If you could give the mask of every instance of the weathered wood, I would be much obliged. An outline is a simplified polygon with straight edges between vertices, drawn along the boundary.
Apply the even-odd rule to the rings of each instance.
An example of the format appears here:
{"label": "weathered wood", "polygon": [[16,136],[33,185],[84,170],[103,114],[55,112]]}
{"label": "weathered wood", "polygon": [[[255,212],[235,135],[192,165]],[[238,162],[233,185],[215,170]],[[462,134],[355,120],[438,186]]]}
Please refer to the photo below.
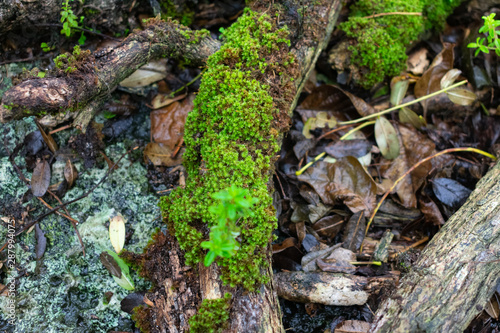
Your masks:
{"label": "weathered wood", "polygon": [[0,107],[0,121],[5,122],[31,115],[45,115],[40,122],[47,126],[52,126],[74,118],[74,125],[84,130],[99,108],[107,99],[120,82],[131,74],[137,69],[151,60],[163,57],[181,58],[195,65],[202,65],[210,55],[219,49],[220,43],[208,36],[196,37],[194,32],[176,23],[152,19],[145,29],[131,35],[115,48],[99,50],[82,61],[70,65],[78,69],[68,74],[63,73],[52,77],[44,78],[33,77],[13,87],[4,93]]}
{"label": "weathered wood", "polygon": [[362,305],[366,303],[369,297],[379,293],[382,287],[390,288],[397,282],[398,276],[392,276],[376,277],[370,278],[349,274],[321,272],[299,272],[281,272],[276,274],[274,278],[277,292],[279,297],[295,302],[308,303],[314,303],[337,306],[343,306]]}
{"label": "weathered wood", "polygon": [[396,292],[382,303],[377,312],[370,332],[463,332],[471,321],[483,308],[492,295],[500,280],[500,165],[498,162],[480,181],[467,201],[448,221],[434,237],[424,250],[416,263],[402,280]]}

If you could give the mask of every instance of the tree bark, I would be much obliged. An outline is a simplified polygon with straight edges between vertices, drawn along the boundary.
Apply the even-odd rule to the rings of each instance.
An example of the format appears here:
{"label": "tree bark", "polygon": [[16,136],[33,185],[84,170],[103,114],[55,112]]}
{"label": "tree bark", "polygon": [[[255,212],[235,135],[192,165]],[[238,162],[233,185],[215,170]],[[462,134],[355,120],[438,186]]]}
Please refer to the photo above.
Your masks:
{"label": "tree bark", "polygon": [[383,302],[379,308],[370,332],[463,332],[472,320],[483,308],[492,295],[500,280],[500,163],[497,163],[480,181],[466,203],[455,213],[434,237],[424,250],[416,263],[402,280],[395,293]]}

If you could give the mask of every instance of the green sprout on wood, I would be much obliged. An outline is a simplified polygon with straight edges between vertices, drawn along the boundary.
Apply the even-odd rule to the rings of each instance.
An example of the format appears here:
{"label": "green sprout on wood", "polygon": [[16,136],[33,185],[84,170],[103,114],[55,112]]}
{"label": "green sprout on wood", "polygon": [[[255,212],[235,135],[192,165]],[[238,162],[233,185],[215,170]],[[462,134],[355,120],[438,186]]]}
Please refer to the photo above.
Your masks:
{"label": "green sprout on wood", "polygon": [[[476,56],[481,52],[488,54],[490,50],[494,50],[497,55],[500,56],[500,41],[498,38],[500,31],[496,30],[497,27],[500,26],[500,20],[495,20],[494,18],[496,14],[494,12],[488,16],[483,16],[484,24],[479,30],[479,33],[487,33],[487,38],[477,37],[476,43],[469,43],[468,46],[470,48],[477,48],[475,55]],[[486,39],[488,43],[485,44]]]}
{"label": "green sprout on wood", "polygon": [[241,218],[253,217],[252,206],[258,202],[258,199],[251,197],[248,189],[243,189],[233,185],[226,190],[221,191],[212,195],[213,198],[220,200],[220,203],[209,208],[210,212],[217,218],[217,224],[210,229],[210,240],[201,243],[202,247],[209,250],[204,259],[204,265],[208,267],[219,256],[229,258],[239,249],[238,242],[236,238],[240,235],[240,231],[237,225],[237,221]]}

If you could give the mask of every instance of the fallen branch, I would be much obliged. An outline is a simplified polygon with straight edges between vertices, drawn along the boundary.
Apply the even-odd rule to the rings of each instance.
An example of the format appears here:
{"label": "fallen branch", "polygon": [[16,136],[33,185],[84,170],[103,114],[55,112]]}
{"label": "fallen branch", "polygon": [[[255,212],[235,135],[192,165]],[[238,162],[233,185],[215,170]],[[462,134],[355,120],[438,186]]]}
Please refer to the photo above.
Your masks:
{"label": "fallen branch", "polygon": [[40,123],[47,126],[54,126],[64,121],[74,119],[74,125],[84,131],[95,114],[117,86],[123,80],[139,68],[151,60],[166,57],[183,59],[193,65],[203,65],[208,57],[220,48],[220,43],[209,37],[208,32],[195,32],[172,21],[167,22],[155,19],[151,19],[144,30],[133,33],[115,48],[100,50],[68,65],[77,69],[67,74],[60,70],[56,76],[44,78],[33,77],[13,87],[5,92],[0,107],[0,121],[5,122],[31,115],[42,116]]}

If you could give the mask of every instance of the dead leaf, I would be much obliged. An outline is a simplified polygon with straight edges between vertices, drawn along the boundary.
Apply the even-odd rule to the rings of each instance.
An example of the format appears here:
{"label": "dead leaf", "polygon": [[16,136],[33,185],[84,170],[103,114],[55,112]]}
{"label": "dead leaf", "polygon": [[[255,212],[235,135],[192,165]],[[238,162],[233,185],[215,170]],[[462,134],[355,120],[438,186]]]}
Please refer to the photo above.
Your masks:
{"label": "dead leaf", "polygon": [[427,58],[428,51],[424,46],[416,51],[412,52],[408,55],[407,66],[409,71],[415,75],[419,75],[423,73],[429,64],[429,60]]}
{"label": "dead leaf", "polygon": [[330,239],[334,238],[341,229],[345,222],[344,218],[339,215],[335,215],[331,216],[328,216],[321,219],[313,224],[313,229],[321,236]]}
{"label": "dead leaf", "polygon": [[451,207],[457,208],[463,204],[467,199],[472,191],[458,182],[452,179],[444,178],[437,178],[432,180],[432,187],[435,194],[438,199],[443,203]]}
{"label": "dead leaf", "polygon": [[434,225],[439,226],[444,225],[445,221],[438,207],[434,201],[426,196],[419,197],[419,208],[424,215],[426,222],[431,223]]}
{"label": "dead leaf", "polygon": [[387,159],[395,159],[399,155],[400,149],[400,145],[396,131],[392,124],[385,118],[385,117],[381,116],[377,118],[375,125],[375,137],[377,145],[380,150],[381,154]]}
{"label": "dead leaf", "polygon": [[104,251],[100,254],[100,260],[101,262],[110,273],[118,278],[121,278],[122,274],[121,268],[120,267],[114,258],[108,253]]}
{"label": "dead leaf", "polygon": [[125,221],[122,215],[119,213],[111,218],[110,217],[109,231],[109,235],[111,243],[116,253],[119,254],[123,248],[125,241]]}
{"label": "dead leaf", "polygon": [[171,157],[173,150],[169,148],[162,143],[157,143],[151,142],[153,143],[148,143],[144,150],[144,157],[146,164],[148,159],[156,166],[166,166],[170,167],[182,164],[182,153],[184,152],[184,148],[182,148],[179,154],[177,154],[175,158]]}
{"label": "dead leaf", "polygon": [[53,139],[52,135],[48,134],[47,135],[37,120],[36,122],[35,122],[42,136],[44,141],[53,154],[54,153],[58,150],[58,146],[54,139]]}
{"label": "dead leaf", "polygon": [[120,82],[121,86],[130,88],[147,86],[166,77],[167,74],[166,69],[166,59],[161,59],[152,61],[146,64],[137,70],[124,80]]}
{"label": "dead leaf", "polygon": [[165,107],[177,101],[179,101],[183,99],[187,96],[187,94],[183,94],[175,97],[171,97],[171,94],[159,94],[155,96],[151,102],[152,109],[154,110]]}
{"label": "dead leaf", "polygon": [[496,320],[498,320],[500,315],[500,299],[499,294],[495,292],[487,303],[484,309],[485,312],[489,315]]}
{"label": "dead leaf", "polygon": [[[435,152],[435,144],[425,136],[412,127],[407,127],[399,124],[398,128],[401,135],[401,145],[402,147],[400,155],[395,159],[390,167],[383,173],[383,177],[390,179],[394,182],[406,172],[411,167],[423,159],[431,155]],[[406,207],[416,208],[417,201],[415,195],[416,192],[425,180],[432,166],[431,162],[426,162],[413,171],[409,177],[405,177],[396,187],[396,191],[403,205]]]}
{"label": "dead leaf", "polygon": [[340,140],[332,144],[327,145],[325,148],[325,152],[331,156],[335,158],[340,158],[348,156],[353,156],[357,158],[362,157],[369,153],[371,150],[372,144],[368,140],[362,139],[354,139],[350,140]]}
{"label": "dead leaf", "polygon": [[345,91],[338,87],[331,85],[324,85],[317,87],[297,108],[297,112],[301,115],[304,125],[310,117],[316,117],[316,114],[320,111],[326,111],[329,117],[333,117],[339,120],[353,119],[359,117],[359,115],[364,116],[371,114],[376,113],[376,110],[362,99],[355,96]]}
{"label": "dead leaf", "polygon": [[351,217],[347,223],[344,231],[342,247],[350,250],[356,253],[360,248],[363,241],[366,227],[366,220],[364,216],[363,212],[359,212],[351,216]]}
{"label": "dead leaf", "polygon": [[38,160],[32,175],[31,180],[31,188],[32,192],[35,196],[40,197],[44,195],[49,187],[50,183],[51,174],[50,167],[47,161],[43,160]]}
{"label": "dead leaf", "polygon": [[[443,43],[443,49],[434,59],[431,65],[424,73],[420,79],[416,82],[414,90],[415,96],[419,98],[437,91],[441,89],[441,80],[448,71],[453,68],[454,58],[453,49],[456,44],[448,43]],[[424,119],[427,112],[427,105],[430,100],[425,100],[421,102],[424,110]]]}
{"label": "dead leaf", "polygon": [[42,258],[45,252],[47,243],[47,238],[46,238],[44,233],[40,227],[38,222],[36,225],[35,223],[35,231],[36,245],[35,249],[36,255],[36,259],[39,260]]}
{"label": "dead leaf", "polygon": [[73,164],[70,159],[67,159],[67,161],[64,170],[64,176],[68,184],[68,187],[71,188],[74,182],[78,177],[78,173],[76,168]]}
{"label": "dead leaf", "polygon": [[345,203],[353,213],[364,211],[368,216],[374,208],[376,201],[375,194],[377,190],[376,184],[356,158],[350,156],[340,159],[332,164],[323,162],[319,162],[298,177],[299,180],[307,183],[313,187],[325,204],[333,205],[340,200]]}
{"label": "dead leaf", "polygon": [[183,137],[184,131],[184,127],[188,113],[193,109],[193,105],[194,95],[190,95],[189,97],[181,102],[175,102],[166,107],[151,112],[150,116],[151,120],[151,131],[153,142],[162,143],[173,150]]}

